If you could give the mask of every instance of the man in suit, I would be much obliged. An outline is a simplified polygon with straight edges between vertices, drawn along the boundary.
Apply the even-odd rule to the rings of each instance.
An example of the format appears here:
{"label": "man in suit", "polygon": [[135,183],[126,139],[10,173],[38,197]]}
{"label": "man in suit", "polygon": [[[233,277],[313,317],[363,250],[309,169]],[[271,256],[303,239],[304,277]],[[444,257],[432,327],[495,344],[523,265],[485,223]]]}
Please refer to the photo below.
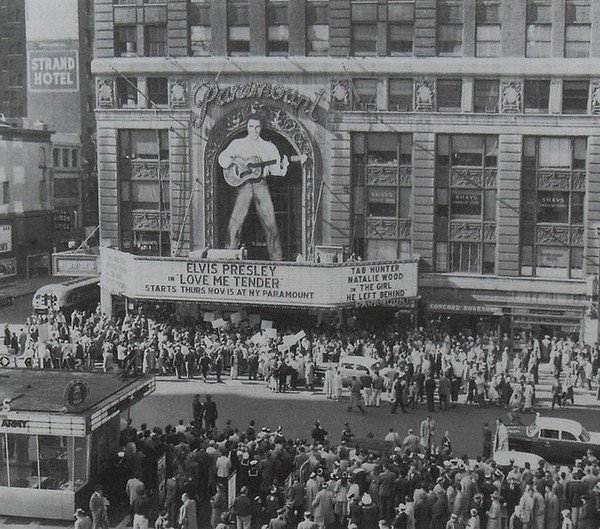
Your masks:
{"label": "man in suit", "polygon": [[305,513],[304,511],[304,519],[298,524],[297,529],[318,529],[318,525],[315,522],[311,520],[312,516],[310,512],[306,511]]}
{"label": "man in suit", "polygon": [[420,444],[424,451],[430,451],[434,447],[435,443],[435,422],[429,414],[422,422],[420,428]]}
{"label": "man in suit", "polygon": [[92,521],[93,529],[108,529],[107,501],[103,495],[103,486],[99,484],[95,486],[95,491],[90,498],[89,505],[90,512],[92,513]]}
{"label": "man in suit", "polygon": [[196,502],[189,497],[188,493],[183,493],[182,498],[182,505],[179,510],[178,522],[180,529],[198,529],[197,520]]}
{"label": "man in suit", "polygon": [[203,406],[205,426],[207,430],[214,429],[216,425],[216,421],[218,417],[216,402],[212,401],[211,395],[206,395],[205,402]]}

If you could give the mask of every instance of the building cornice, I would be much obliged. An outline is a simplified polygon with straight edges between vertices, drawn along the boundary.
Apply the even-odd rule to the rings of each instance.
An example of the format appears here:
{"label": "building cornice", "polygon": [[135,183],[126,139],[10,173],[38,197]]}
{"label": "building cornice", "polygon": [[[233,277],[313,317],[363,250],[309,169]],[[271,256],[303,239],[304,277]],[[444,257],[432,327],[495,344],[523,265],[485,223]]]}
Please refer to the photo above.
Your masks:
{"label": "building cornice", "polygon": [[139,57],[94,59],[92,63],[92,73],[98,75],[117,75],[118,73],[132,75],[164,74],[184,76],[189,75],[215,75],[220,74],[235,75],[269,74],[278,75],[347,75],[355,76],[386,75],[402,77],[427,76],[521,77],[547,77],[587,78],[600,76],[600,60],[596,58],[575,59],[557,58],[527,58],[517,57],[481,58],[459,57],[455,58],[377,57],[356,58],[352,57],[253,57],[189,57],[173,58]]}

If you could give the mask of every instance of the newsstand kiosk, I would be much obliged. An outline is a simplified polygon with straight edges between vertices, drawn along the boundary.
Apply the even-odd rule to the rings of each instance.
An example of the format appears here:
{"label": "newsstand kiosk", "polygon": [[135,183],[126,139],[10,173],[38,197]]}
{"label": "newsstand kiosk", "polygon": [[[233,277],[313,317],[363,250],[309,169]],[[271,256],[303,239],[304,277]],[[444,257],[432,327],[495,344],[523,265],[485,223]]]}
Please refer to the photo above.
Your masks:
{"label": "newsstand kiosk", "polygon": [[0,515],[71,520],[76,507],[86,506],[96,481],[113,461],[118,450],[121,414],[155,389],[155,377],[144,375],[125,379],[114,374],[13,368],[0,370]]}

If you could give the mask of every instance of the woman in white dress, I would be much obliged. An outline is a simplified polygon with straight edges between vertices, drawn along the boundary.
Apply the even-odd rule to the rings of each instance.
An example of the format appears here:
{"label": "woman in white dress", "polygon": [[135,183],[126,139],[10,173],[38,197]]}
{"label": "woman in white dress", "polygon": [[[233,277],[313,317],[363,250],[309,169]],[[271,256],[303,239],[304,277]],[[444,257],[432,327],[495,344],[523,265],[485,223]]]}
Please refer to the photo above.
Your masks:
{"label": "woman in white dress", "polygon": [[337,401],[341,400],[343,388],[343,378],[340,372],[339,367],[335,372],[333,376],[333,399]]}

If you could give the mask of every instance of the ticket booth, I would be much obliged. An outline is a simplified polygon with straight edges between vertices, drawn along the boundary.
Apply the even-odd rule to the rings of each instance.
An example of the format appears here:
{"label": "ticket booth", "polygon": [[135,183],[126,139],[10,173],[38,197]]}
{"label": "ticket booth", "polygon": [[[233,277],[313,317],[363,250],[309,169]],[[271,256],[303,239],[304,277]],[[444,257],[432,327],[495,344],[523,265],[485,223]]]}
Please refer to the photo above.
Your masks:
{"label": "ticket booth", "polygon": [[0,505],[0,515],[71,520],[76,507],[86,506],[96,481],[108,467],[118,449],[121,413],[155,389],[155,376],[141,376],[127,380],[112,374],[22,369],[0,369]]}

